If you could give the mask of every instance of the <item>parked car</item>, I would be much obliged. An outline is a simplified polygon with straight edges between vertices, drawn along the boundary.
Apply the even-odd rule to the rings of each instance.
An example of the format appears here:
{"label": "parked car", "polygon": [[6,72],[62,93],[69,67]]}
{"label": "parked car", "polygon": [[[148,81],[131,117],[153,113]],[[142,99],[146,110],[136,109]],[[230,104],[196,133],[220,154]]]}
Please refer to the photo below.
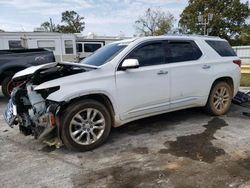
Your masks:
{"label": "parked car", "polygon": [[13,90],[10,101],[5,112],[5,118],[10,127],[17,123],[22,132],[27,135],[31,134],[40,139],[53,133],[61,142],[71,149],[82,151],[94,149],[103,143],[108,137],[112,126],[117,127],[129,122],[139,119],[172,111],[194,107],[203,107],[211,114],[217,116],[225,114],[229,109],[233,97],[237,93],[240,81],[240,68],[241,62],[226,40],[215,37],[187,36],[161,36],[159,37],[146,37],[115,42],[97,50],[94,54],[83,60],[80,64],[68,63],[51,63],[28,68],[15,74],[12,80],[25,82]]}
{"label": "parked car", "polygon": [[20,84],[20,82],[13,82],[12,78],[15,73],[19,72],[19,71],[31,66],[44,64],[47,63],[54,62],[55,60],[54,56],[52,51],[48,51],[43,49],[17,49],[15,50],[0,50],[0,84],[2,87],[2,92],[5,96],[9,97],[12,90],[16,85]]}

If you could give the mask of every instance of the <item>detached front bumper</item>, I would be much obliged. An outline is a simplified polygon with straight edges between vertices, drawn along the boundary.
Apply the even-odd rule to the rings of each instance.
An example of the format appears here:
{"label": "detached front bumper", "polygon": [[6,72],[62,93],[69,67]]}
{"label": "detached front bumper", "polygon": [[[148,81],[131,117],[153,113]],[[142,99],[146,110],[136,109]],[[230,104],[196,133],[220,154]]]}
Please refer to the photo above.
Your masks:
{"label": "detached front bumper", "polygon": [[19,127],[20,132],[27,136],[28,135],[33,135],[35,139],[38,139],[42,141],[46,141],[46,143],[51,143],[51,139],[52,141],[57,147],[63,144],[60,139],[59,122],[59,117],[58,116],[61,104],[56,102],[47,100],[46,97],[45,92],[51,92],[51,90],[41,91],[37,91],[33,89],[37,86],[30,84],[32,83],[28,83],[20,87],[16,87],[12,92],[11,97],[5,109],[4,114],[4,118],[6,122],[12,129],[15,125]]}
{"label": "detached front bumper", "polygon": [[15,126],[15,121],[17,117],[17,112],[16,105],[14,105],[11,99],[10,99],[5,109],[4,114],[4,118],[6,122],[9,126],[13,128],[14,124]]}
{"label": "detached front bumper", "polygon": [[56,103],[49,102],[48,107],[47,107],[45,112],[40,115],[36,115],[32,117],[29,115],[32,113],[22,113],[22,110],[18,108],[19,107],[15,104],[14,104],[12,99],[10,99],[6,107],[3,115],[5,120],[8,125],[12,128],[16,125],[18,125],[22,133],[26,129],[25,135],[29,135],[26,130],[29,130],[28,132],[35,136],[36,139],[42,139],[52,132],[54,129],[58,127],[58,122],[56,116],[59,111],[60,107],[60,105]]}

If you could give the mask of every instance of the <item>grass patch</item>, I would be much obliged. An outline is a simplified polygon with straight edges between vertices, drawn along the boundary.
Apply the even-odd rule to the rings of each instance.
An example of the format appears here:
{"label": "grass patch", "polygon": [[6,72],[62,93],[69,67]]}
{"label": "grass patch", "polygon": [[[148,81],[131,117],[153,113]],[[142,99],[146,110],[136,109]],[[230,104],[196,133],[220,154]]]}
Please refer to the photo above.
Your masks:
{"label": "grass patch", "polygon": [[244,73],[242,73],[241,76],[241,84],[240,85],[244,87],[250,87],[250,74]]}

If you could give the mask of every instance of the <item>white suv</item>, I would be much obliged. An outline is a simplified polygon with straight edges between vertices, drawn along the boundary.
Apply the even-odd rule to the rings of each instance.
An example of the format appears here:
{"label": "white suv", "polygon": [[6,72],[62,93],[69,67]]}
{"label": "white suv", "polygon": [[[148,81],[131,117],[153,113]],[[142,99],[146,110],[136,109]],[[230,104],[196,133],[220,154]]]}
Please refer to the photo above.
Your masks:
{"label": "white suv", "polygon": [[11,98],[5,113],[5,119],[10,126],[17,124],[22,132],[27,135],[31,134],[40,139],[55,136],[57,145],[61,142],[71,149],[82,151],[94,149],[106,140],[112,127],[117,127],[134,120],[168,112],[193,107],[204,107],[211,115],[221,115],[226,113],[229,109],[232,97],[237,93],[240,81],[240,68],[241,62],[226,40],[214,37],[188,36],[161,36],[159,37],[146,37],[116,42],[105,46],[78,64],[74,63],[52,63],[31,67],[19,72],[13,77],[13,81],[20,84],[13,90]]}

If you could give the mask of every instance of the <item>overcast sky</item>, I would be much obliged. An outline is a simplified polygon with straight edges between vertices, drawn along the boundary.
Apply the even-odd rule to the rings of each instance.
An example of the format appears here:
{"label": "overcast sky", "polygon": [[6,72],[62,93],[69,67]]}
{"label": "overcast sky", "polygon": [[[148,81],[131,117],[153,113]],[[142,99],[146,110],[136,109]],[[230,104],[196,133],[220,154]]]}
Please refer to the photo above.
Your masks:
{"label": "overcast sky", "polygon": [[[48,21],[50,17],[53,19],[54,23],[59,23],[61,18],[61,13],[66,10],[74,10],[85,18],[86,27],[82,34],[88,34],[89,32],[93,32],[98,35],[118,35],[122,33],[127,36],[132,36],[135,32],[134,23],[138,16],[143,14],[147,8],[159,8],[164,11],[168,11],[174,15],[177,20],[179,19],[179,15],[187,5],[187,0],[0,0],[0,29],[7,31],[33,31],[34,27],[39,27],[42,22]],[[247,0],[240,0],[244,2]]]}
{"label": "overcast sky", "polygon": [[161,8],[161,10],[170,12],[178,19],[180,14],[187,4],[187,0],[0,0],[0,29],[7,31],[33,31],[34,27],[39,27],[41,22],[48,21],[50,16],[55,23],[60,23],[61,12],[68,10],[74,10],[81,15],[85,17],[86,29],[82,32],[85,34],[92,32],[98,35],[118,35],[122,33],[129,37],[135,34],[134,22],[140,14],[141,15],[148,8]]}

